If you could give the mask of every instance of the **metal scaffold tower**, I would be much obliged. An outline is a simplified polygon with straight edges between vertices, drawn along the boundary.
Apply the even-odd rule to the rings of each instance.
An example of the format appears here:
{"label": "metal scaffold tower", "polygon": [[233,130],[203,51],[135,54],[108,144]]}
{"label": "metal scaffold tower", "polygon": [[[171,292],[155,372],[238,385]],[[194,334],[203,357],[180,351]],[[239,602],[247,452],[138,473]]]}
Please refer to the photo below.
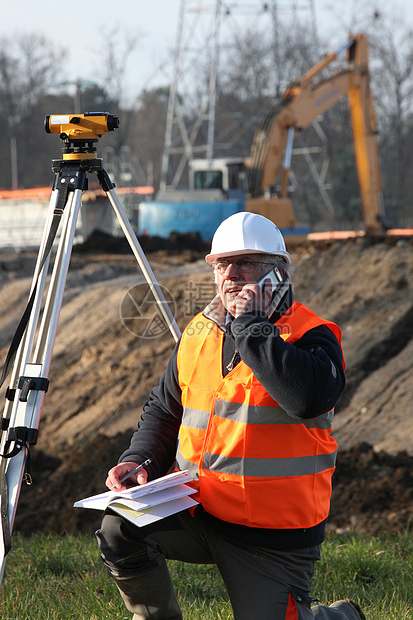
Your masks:
{"label": "metal scaffold tower", "polygon": [[170,87],[161,176],[161,190],[186,186],[188,162],[195,158],[216,158],[215,148],[221,137],[217,133],[217,101],[221,73],[231,57],[230,52],[241,38],[250,36],[257,40],[270,40],[268,52],[273,72],[272,97],[279,96],[287,84],[282,72],[280,28],[285,26],[287,19],[289,32],[293,33],[296,22],[305,19],[306,27],[311,29],[314,62],[319,57],[318,40],[313,0],[298,0],[281,3],[276,0],[251,0],[247,1],[225,0],[181,0],[173,63],[173,74]]}

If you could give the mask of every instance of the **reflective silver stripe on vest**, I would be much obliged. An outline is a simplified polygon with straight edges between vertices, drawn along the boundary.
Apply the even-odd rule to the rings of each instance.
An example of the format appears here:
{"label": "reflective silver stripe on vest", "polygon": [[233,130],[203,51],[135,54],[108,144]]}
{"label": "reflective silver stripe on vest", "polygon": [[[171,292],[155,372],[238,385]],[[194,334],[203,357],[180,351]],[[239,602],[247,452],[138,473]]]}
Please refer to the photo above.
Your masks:
{"label": "reflective silver stripe on vest", "polygon": [[289,415],[280,407],[253,406],[245,404],[235,403],[223,400],[219,400],[216,404],[214,415],[243,423],[260,424],[302,424],[309,428],[316,428],[327,429],[331,428],[334,410],[327,413],[311,419],[294,418]]}
{"label": "reflective silver stripe on vest", "polygon": [[200,410],[188,408],[184,407],[182,421],[182,425],[188,427],[203,430],[207,429],[210,413]]}
{"label": "reflective silver stripe on vest", "polygon": [[[279,407],[275,407],[253,406],[244,404],[234,403],[223,400],[217,400],[214,413],[216,416],[243,423],[258,424],[302,424],[307,428],[318,428],[327,430],[331,428],[334,410],[314,418],[308,419],[294,418],[288,415],[284,410]],[[184,408],[182,425],[203,430],[207,429],[209,417],[209,412],[202,411],[196,409]]]}
{"label": "reflective silver stripe on vest", "polygon": [[291,458],[266,459],[227,457],[217,454],[205,453],[203,464],[203,469],[218,472],[249,477],[286,477],[318,474],[335,466],[337,450],[333,453]]}
{"label": "reflective silver stripe on vest", "polygon": [[198,464],[196,464],[186,460],[182,455],[178,449],[176,460],[176,467],[181,471],[187,470],[194,480],[198,480],[199,478],[198,468]]}

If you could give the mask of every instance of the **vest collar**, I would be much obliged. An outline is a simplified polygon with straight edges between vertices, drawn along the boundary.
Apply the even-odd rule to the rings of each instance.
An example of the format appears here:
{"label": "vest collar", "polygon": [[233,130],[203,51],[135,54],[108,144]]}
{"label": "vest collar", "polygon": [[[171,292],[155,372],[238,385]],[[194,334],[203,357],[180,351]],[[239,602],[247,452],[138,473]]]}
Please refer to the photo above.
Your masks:
{"label": "vest collar", "polygon": [[226,327],[227,311],[224,306],[220,298],[218,293],[206,307],[202,313],[206,318],[213,321],[222,331],[226,332]]}

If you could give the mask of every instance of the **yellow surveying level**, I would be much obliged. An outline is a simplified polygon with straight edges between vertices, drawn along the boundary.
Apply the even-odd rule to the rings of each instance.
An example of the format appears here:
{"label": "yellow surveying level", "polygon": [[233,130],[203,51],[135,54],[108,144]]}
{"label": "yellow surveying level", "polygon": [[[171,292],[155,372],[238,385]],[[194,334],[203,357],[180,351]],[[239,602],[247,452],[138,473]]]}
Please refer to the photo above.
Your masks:
{"label": "yellow surveying level", "polygon": [[102,135],[119,127],[119,118],[111,114],[104,112],[88,112],[81,114],[71,114],[49,115],[45,117],[45,129],[47,133],[59,133],[62,140],[68,138],[86,140],[96,140]]}
{"label": "yellow surveying level", "polygon": [[69,114],[49,115],[45,117],[45,129],[47,133],[56,133],[60,134],[60,138],[65,144],[63,151],[63,158],[66,160],[83,159],[90,159],[95,157],[96,150],[93,145],[102,135],[119,127],[119,117],[103,112],[87,112],[82,114]]}

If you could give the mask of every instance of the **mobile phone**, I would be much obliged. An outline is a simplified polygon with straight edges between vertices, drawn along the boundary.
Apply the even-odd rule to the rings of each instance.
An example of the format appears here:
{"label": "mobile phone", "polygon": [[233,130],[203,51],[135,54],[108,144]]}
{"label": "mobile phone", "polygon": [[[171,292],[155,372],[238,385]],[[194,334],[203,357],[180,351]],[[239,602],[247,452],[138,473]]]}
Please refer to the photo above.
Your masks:
{"label": "mobile phone", "polygon": [[271,271],[266,274],[257,282],[261,287],[264,293],[264,285],[266,280],[269,279],[271,280],[272,292],[272,299],[275,293],[283,281],[281,274],[277,267],[274,267]]}
{"label": "mobile phone", "polygon": [[268,317],[270,317],[275,308],[279,302],[280,298],[279,294],[276,294],[282,289],[282,285],[284,281],[278,268],[274,267],[271,271],[264,275],[257,283],[261,286],[262,292],[264,292],[265,285],[265,281],[269,279],[271,280],[272,294],[270,303],[268,309]]}

